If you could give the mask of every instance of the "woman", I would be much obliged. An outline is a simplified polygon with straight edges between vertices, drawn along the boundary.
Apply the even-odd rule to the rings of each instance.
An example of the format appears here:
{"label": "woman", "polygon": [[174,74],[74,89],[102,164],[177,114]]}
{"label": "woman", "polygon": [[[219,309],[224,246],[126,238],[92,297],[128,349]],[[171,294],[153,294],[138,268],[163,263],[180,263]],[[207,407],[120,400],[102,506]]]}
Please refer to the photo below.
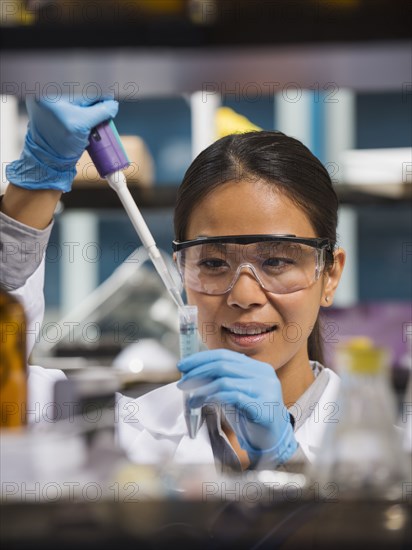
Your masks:
{"label": "woman", "polygon": [[[300,142],[276,132],[255,132],[223,138],[201,153],[188,169],[179,191],[175,214],[175,259],[182,276],[189,304],[198,305],[200,333],[208,349],[179,362],[182,381],[158,389],[133,402],[125,398],[120,401],[120,441],[132,459],[141,462],[172,460],[179,462],[217,462],[222,469],[268,468],[291,469],[317,454],[326,422],[336,421],[334,400],[339,381],[332,371],[324,368],[318,317],[320,307],[330,307],[344,264],[345,252],[336,247],[337,199],[327,172],[315,157]],[[53,104],[44,101],[29,103],[30,128],[22,158],[9,166],[8,177],[11,183],[2,202],[3,213],[28,226],[45,231],[61,192],[70,190],[74,166],[87,144],[87,138],[93,125],[115,114],[117,107],[110,100],[93,106],[62,102]],[[203,423],[196,439],[188,438],[182,408],[182,391],[191,389],[191,406],[203,408]],[[41,179],[33,177],[39,162],[47,175]],[[137,408],[130,415],[131,404]]]}

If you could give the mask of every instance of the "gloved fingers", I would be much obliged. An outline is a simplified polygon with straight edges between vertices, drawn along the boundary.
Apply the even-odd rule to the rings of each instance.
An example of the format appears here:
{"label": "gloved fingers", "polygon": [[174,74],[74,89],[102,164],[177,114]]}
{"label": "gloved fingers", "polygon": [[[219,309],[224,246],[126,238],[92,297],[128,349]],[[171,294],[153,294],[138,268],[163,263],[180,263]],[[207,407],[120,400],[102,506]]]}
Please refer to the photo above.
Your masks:
{"label": "gloved fingers", "polygon": [[29,120],[38,121],[40,116],[44,115],[46,113],[53,113],[58,120],[63,120],[72,109],[78,106],[75,100],[64,96],[58,99],[54,100],[45,97],[37,98],[33,96],[26,96],[26,106],[29,116]]}
{"label": "gloved fingers", "polygon": [[208,405],[216,405],[220,407],[226,420],[235,433],[242,448],[248,451],[252,451],[256,452],[273,448],[279,440],[281,441],[286,430],[290,430],[293,432],[286,409],[282,411],[282,403],[278,401],[276,402],[269,402],[253,399],[248,395],[241,392],[222,391],[215,394],[205,400],[203,404]]}
{"label": "gloved fingers", "polygon": [[119,108],[119,104],[116,100],[110,99],[105,100],[92,104],[88,103],[84,100],[80,103],[68,98],[61,98],[57,101],[53,101],[43,98],[39,101],[30,96],[26,98],[26,104],[30,120],[41,126],[45,130],[45,124],[56,124],[57,120],[69,132],[74,132],[79,131],[83,134],[89,134],[92,128],[104,121],[115,117]]}
{"label": "gloved fingers", "polygon": [[111,99],[92,104],[78,105],[67,101],[61,105],[55,104],[47,106],[59,119],[69,132],[73,132],[75,137],[76,134],[88,136],[92,128],[105,121],[114,118],[118,112],[119,106],[118,101]]}
{"label": "gloved fingers", "polygon": [[36,103],[46,104],[51,106],[56,105],[61,105],[65,104],[81,106],[85,107],[88,106],[93,105],[101,101],[114,100],[114,93],[100,94],[92,99],[84,95],[75,95],[77,94],[69,95],[62,95],[58,98],[54,99],[51,99],[46,96],[38,97],[31,95],[26,96],[26,106]]}
{"label": "gloved fingers", "polygon": [[[86,137],[91,132],[87,128],[80,132],[80,136],[76,135],[78,132],[78,126],[83,124],[81,108],[62,97],[59,101],[51,101],[47,99],[36,100],[34,97],[26,97],[26,104],[29,117],[29,132],[32,137],[34,142],[45,150],[47,154],[54,154],[58,157],[64,158],[69,157],[80,156],[81,152],[87,145]],[[73,143],[75,143],[75,154],[73,154]],[[77,144],[80,138],[81,143]]]}
{"label": "gloved fingers", "polygon": [[85,95],[75,95],[71,98],[71,102],[74,104],[81,106],[88,106],[96,104],[96,103],[108,100],[114,100],[114,93],[108,93],[103,93],[98,95],[97,97],[89,99],[90,98],[83,96]]}
{"label": "gloved fingers", "polygon": [[211,350],[201,351],[191,355],[179,361],[178,365],[182,367],[179,369],[183,372],[191,371],[192,369],[207,363],[218,360],[230,360],[235,356],[246,357],[239,353],[224,349],[217,349],[215,350]]}
{"label": "gloved fingers", "polygon": [[215,350],[201,351],[179,361],[177,366],[180,371],[185,374],[199,369],[206,365],[210,365],[212,369],[225,368],[232,369],[232,372],[237,372],[240,377],[247,376],[253,373],[254,378],[261,376],[264,377],[268,376],[271,377],[276,373],[271,365],[253,359],[243,354],[229,350],[223,349],[217,349]]}
{"label": "gloved fingers", "polygon": [[78,107],[82,110],[83,124],[86,124],[90,129],[107,120],[114,118],[117,114],[119,108],[119,104],[116,100],[110,99],[85,107]]}
{"label": "gloved fingers", "polygon": [[216,360],[196,367],[183,375],[181,380],[178,384],[179,387],[187,381],[199,378],[212,380],[224,376],[240,379],[249,379],[253,378],[255,380],[259,377],[259,373],[253,364],[242,362],[242,363],[237,362]]}
{"label": "gloved fingers", "polygon": [[276,432],[284,426],[284,419],[269,419],[267,404],[253,399],[247,394],[243,392],[227,391],[216,392],[213,396],[208,397],[198,406],[207,405],[214,405],[220,407],[226,420],[237,435],[243,448],[250,447],[256,445],[256,448],[270,448],[276,438]]}
{"label": "gloved fingers", "polygon": [[[242,405],[261,398],[259,390],[260,388],[253,385],[253,381],[249,380],[242,380],[225,377],[221,377],[197,387],[191,391],[190,401],[198,404],[195,406],[199,406],[205,402],[208,402],[209,398],[213,399],[217,394],[226,393],[231,397],[228,403]],[[185,392],[186,390],[183,384],[182,388]]]}
{"label": "gloved fingers", "polygon": [[189,403],[192,408],[200,407],[206,404],[211,404],[218,403],[224,407],[226,417],[230,413],[233,417],[233,411],[236,410],[235,417],[241,416],[245,422],[257,423],[263,426],[269,426],[275,421],[282,420],[285,408],[282,397],[281,388],[275,383],[264,383],[251,379],[236,379],[225,377],[211,381],[207,381],[202,385],[194,388],[190,393]]}
{"label": "gloved fingers", "polygon": [[182,377],[182,379],[177,382],[177,387],[181,390],[187,392],[192,392],[196,389],[201,387],[213,381],[213,378],[207,377],[192,377],[190,378]]}
{"label": "gloved fingers", "polygon": [[233,407],[233,414],[239,408],[239,404],[244,403],[246,405],[254,401],[248,394],[236,389],[232,388],[231,389],[219,391],[213,391],[213,390],[205,392],[192,392],[188,403],[191,408],[197,408],[207,404],[208,405],[217,405],[224,406],[226,409],[229,405]]}
{"label": "gloved fingers", "polygon": [[89,98],[79,95],[63,95],[55,99],[51,99],[46,96],[42,97],[38,97],[31,95],[26,96],[26,107],[35,103],[49,106],[51,108],[55,107],[58,109],[65,105],[72,106],[88,107],[102,102],[111,101],[118,103],[114,98],[114,93],[108,93],[97,96],[98,98]]}

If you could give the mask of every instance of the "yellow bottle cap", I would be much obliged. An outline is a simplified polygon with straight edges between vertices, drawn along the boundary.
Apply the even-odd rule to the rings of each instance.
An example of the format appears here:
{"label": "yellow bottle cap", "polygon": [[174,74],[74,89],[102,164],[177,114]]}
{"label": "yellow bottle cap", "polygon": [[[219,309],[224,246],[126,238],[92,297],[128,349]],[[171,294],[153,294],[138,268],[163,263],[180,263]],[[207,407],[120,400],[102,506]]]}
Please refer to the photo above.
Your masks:
{"label": "yellow bottle cap", "polygon": [[235,133],[241,133],[253,131],[259,131],[263,129],[256,125],[247,118],[228,107],[221,107],[217,110],[216,117],[216,125],[217,139]]}
{"label": "yellow bottle cap", "polygon": [[337,352],[338,357],[340,362],[343,362],[347,367],[349,371],[366,374],[373,374],[379,372],[386,367],[388,360],[388,351],[384,348],[376,347],[371,339],[366,337],[358,337],[350,340],[340,347]]}

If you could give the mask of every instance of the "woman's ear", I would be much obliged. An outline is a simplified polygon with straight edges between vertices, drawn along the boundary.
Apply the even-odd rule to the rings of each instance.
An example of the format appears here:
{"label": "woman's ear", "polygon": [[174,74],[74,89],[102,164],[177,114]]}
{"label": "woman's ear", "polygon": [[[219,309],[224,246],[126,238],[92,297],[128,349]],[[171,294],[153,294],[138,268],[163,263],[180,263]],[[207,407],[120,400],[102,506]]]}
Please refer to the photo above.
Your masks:
{"label": "woman's ear", "polygon": [[324,274],[324,283],[322,295],[321,304],[324,307],[330,307],[333,303],[334,296],[340,280],[344,266],[346,257],[346,254],[344,250],[339,248],[334,251],[334,260],[333,264]]}

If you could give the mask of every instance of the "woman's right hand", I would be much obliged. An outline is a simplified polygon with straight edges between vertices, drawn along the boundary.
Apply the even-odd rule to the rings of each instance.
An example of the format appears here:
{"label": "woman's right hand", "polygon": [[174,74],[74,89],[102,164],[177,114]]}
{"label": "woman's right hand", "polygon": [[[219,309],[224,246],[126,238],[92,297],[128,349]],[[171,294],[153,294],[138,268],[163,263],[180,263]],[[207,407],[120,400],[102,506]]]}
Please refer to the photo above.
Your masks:
{"label": "woman's right hand", "polygon": [[89,145],[89,136],[92,128],[103,122],[116,116],[118,109],[118,101],[107,99],[94,104],[81,98],[66,99],[62,98],[57,101],[51,101],[43,98],[39,100],[29,97],[26,102],[29,118],[29,125],[21,158],[9,164],[6,169],[6,174],[8,181],[19,187],[32,190],[43,189],[52,189],[64,192],[70,191],[72,182],[76,174],[76,165],[85,148]]}
{"label": "woman's right hand", "polygon": [[226,418],[236,435],[240,445],[248,454],[252,467],[263,467],[274,468],[288,461],[295,452],[298,446],[288,412],[283,401],[281,384],[272,366],[237,352],[225,349],[216,349],[199,352],[180,360],[177,366],[183,375],[177,386],[184,391],[190,391],[189,407],[196,408],[213,403],[222,406]]}

